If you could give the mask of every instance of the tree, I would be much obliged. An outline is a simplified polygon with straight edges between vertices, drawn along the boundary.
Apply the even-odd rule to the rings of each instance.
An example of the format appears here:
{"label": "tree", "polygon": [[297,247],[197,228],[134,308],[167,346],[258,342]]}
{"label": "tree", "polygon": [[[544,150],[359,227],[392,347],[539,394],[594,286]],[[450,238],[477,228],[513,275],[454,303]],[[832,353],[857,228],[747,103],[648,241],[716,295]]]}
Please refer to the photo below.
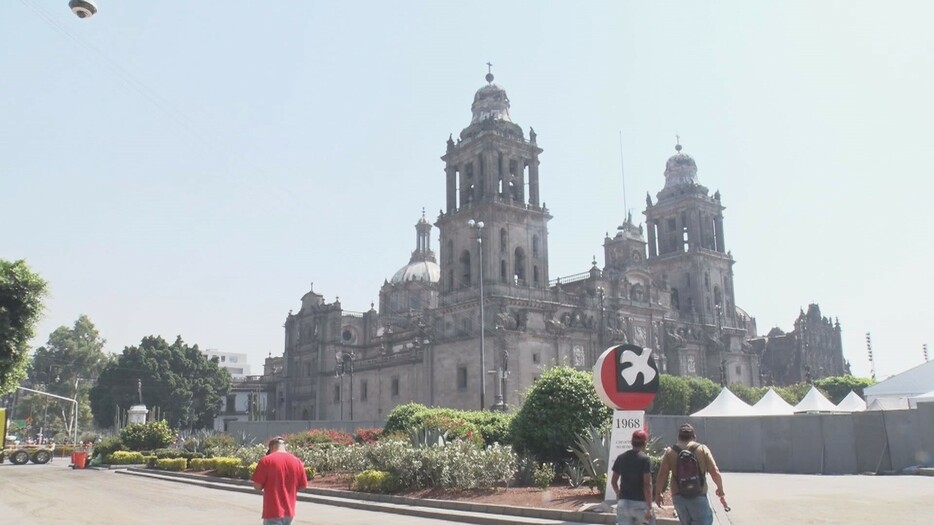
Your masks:
{"label": "tree", "polygon": [[687,414],[691,414],[700,410],[706,407],[718,396],[722,389],[721,386],[709,379],[697,376],[688,376],[684,378],[687,382],[690,394],[690,405]]}
{"label": "tree", "polygon": [[652,404],[646,412],[650,414],[675,415],[683,415],[687,414],[690,407],[690,388],[684,378],[661,373],[659,377],[659,389]]}
{"label": "tree", "polygon": [[848,375],[823,378],[813,382],[815,386],[827,393],[829,399],[835,404],[841,401],[848,395],[851,390],[856,392],[859,396],[865,398],[864,389],[872,385],[876,382],[870,378],[859,378]]}
{"label": "tree", "polygon": [[[49,337],[47,344],[34,352],[28,377],[32,387],[67,398],[78,397],[79,427],[86,428],[92,424],[92,417],[88,394],[104,367],[113,358],[103,350],[105,341],[87,315],[81,315],[71,328],[64,326],[57,328]],[[51,435],[47,428],[57,428],[65,430],[67,435],[72,435],[74,418],[73,405],[38,395],[32,395],[22,402],[23,411],[30,411],[34,420],[41,421],[47,435]]]}
{"label": "tree", "polygon": [[193,429],[210,428],[232,384],[227,370],[218,366],[217,358],[208,359],[199,351],[197,345],[191,346],[185,344],[180,336],[170,346],[162,337],[148,336],[142,340],[139,346],[126,347],[117,360],[105,366],[96,385],[90,390],[91,404],[95,419],[102,427],[113,426],[115,407],[124,410],[138,403],[137,386],[141,381],[143,402],[150,408],[159,407],[172,427]]}
{"label": "tree", "polygon": [[12,262],[0,260],[0,395],[12,392],[26,376],[30,341],[34,335],[35,326],[41,314],[43,306],[42,301],[46,293],[47,285],[45,281],[31,270],[23,260]]}
{"label": "tree", "polygon": [[530,389],[522,405],[513,420],[511,429],[514,443],[520,450],[530,453],[543,461],[554,461],[570,458],[569,447],[574,444],[577,436],[584,433],[590,428],[604,428],[611,422],[612,410],[600,401],[594,389],[591,373],[576,370],[565,365],[547,370]]}

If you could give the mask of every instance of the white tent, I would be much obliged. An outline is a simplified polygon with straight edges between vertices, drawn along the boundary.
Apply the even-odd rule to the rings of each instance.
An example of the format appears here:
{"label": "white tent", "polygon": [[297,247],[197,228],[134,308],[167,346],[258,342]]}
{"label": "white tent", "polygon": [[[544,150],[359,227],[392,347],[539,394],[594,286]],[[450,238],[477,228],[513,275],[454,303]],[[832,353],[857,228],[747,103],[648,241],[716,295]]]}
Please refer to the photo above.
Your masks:
{"label": "white tent", "polygon": [[871,402],[867,403],[867,411],[879,411],[902,410],[907,410],[910,408],[908,398],[902,397],[895,397],[889,398],[885,397],[881,397],[872,400]]}
{"label": "white tent", "polygon": [[794,408],[794,413],[811,412],[834,412],[838,411],[837,407],[822,394],[816,387],[812,386],[805,396]]}
{"label": "white tent", "polygon": [[754,416],[756,414],[752,407],[733,394],[728,388],[724,387],[719,394],[708,406],[693,414],[691,416],[712,417],[723,417]]}
{"label": "white tent", "polygon": [[927,403],[934,402],[934,390],[926,393],[915,397],[909,398],[909,406],[912,408],[917,408],[918,403]]}
{"label": "white tent", "polygon": [[934,389],[934,361],[929,361],[887,379],[864,389],[864,393],[868,404],[872,404],[876,399],[883,399],[883,406],[898,405],[907,407],[910,398],[924,395]]}
{"label": "white tent", "polygon": [[853,390],[842,400],[837,405],[837,409],[842,412],[856,412],[865,411],[867,407],[866,402],[857,394]]}
{"label": "white tent", "polygon": [[752,407],[756,414],[765,416],[780,415],[790,415],[794,413],[794,408],[782,398],[770,387],[765,395]]}

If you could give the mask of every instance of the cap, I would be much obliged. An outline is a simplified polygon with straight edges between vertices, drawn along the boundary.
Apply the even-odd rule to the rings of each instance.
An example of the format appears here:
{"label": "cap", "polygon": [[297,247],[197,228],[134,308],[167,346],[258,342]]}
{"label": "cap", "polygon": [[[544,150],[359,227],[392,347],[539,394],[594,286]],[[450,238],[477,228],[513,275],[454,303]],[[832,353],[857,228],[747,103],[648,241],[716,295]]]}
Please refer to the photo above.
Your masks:
{"label": "cap", "polygon": [[633,432],[632,437],[632,442],[638,442],[643,443],[647,442],[648,438],[648,434],[644,429],[640,429]]}
{"label": "cap", "polygon": [[284,438],[280,436],[278,436],[271,439],[268,444],[268,448],[272,449],[271,448],[278,444],[286,444],[286,442]]}
{"label": "cap", "polygon": [[695,432],[693,426],[687,423],[685,423],[681,425],[679,429],[679,433],[691,433],[693,434]]}

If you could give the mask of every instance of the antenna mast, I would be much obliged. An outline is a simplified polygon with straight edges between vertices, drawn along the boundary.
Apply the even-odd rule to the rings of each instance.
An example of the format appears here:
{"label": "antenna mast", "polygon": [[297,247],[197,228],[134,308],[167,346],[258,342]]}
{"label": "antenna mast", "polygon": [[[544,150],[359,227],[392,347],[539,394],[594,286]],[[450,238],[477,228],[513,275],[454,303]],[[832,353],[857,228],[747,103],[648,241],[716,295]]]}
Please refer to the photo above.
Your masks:
{"label": "antenna mast", "polygon": [[872,347],[871,339],[871,335],[868,331],[866,334],[866,342],[868,354],[871,370],[871,377],[875,382],[876,378],[876,372],[873,354]]}

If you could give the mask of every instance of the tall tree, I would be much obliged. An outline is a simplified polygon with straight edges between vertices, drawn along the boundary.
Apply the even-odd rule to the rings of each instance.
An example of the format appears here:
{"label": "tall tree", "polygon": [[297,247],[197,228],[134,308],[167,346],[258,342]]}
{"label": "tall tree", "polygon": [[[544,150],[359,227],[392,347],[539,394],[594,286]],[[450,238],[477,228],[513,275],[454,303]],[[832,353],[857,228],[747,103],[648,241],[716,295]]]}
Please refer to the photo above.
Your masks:
{"label": "tall tree", "polygon": [[162,337],[150,336],[143,339],[139,346],[126,347],[117,360],[105,366],[96,385],[91,389],[91,404],[95,419],[103,427],[113,426],[115,407],[125,410],[139,402],[137,390],[138,381],[142,384],[142,400],[149,408],[158,407],[172,426],[178,428],[209,428],[231,386],[230,376],[226,369],[219,367],[216,358],[208,359],[199,350],[197,345],[191,346],[184,343],[180,336],[170,346]]}
{"label": "tall tree", "polygon": [[[33,387],[68,398],[76,397],[78,401],[79,428],[86,428],[93,422],[89,398],[89,393],[104,367],[113,357],[103,351],[105,341],[87,315],[81,315],[71,328],[63,325],[51,333],[46,345],[35,350],[28,376]],[[74,417],[73,406],[44,396],[34,395],[20,405],[24,411],[29,410],[34,421],[41,421],[46,430],[46,435],[50,435],[49,428],[65,430],[69,436],[73,431]]]}
{"label": "tall tree", "polygon": [[0,396],[13,391],[21,380],[25,378],[29,352],[29,342],[34,335],[35,326],[43,308],[42,301],[46,293],[47,282],[31,271],[23,259],[13,262],[0,260]]}

